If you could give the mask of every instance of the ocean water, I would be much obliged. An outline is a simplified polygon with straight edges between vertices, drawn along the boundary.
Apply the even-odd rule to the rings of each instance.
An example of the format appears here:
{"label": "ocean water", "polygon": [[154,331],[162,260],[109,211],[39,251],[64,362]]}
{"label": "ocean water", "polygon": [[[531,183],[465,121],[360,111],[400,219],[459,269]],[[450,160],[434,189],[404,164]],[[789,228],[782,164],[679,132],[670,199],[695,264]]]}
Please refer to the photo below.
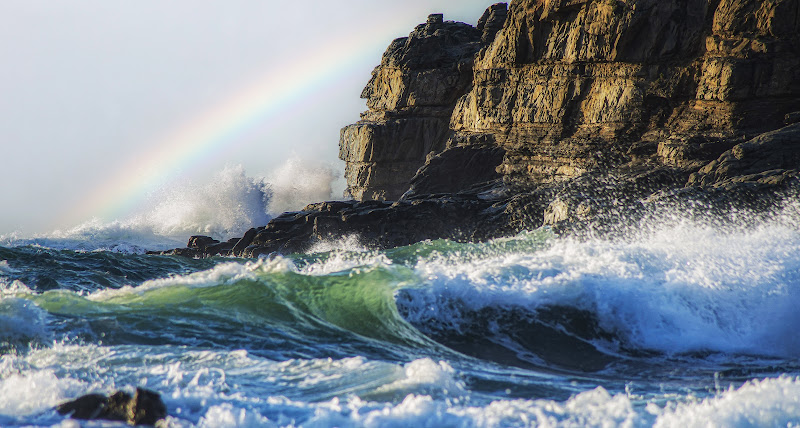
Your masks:
{"label": "ocean water", "polygon": [[[53,406],[82,394],[145,387],[160,393],[169,410],[168,427],[511,427],[516,426],[597,427],[783,427],[800,425],[800,203],[778,207],[769,219],[717,226],[671,213],[613,238],[564,238],[542,229],[484,243],[471,244],[437,240],[384,251],[364,249],[355,235],[320,243],[305,254],[274,255],[258,259],[215,258],[200,260],[142,254],[145,249],[183,245],[187,235],[200,230],[226,237],[269,217],[276,187],[232,168],[194,200],[163,199],[161,215],[141,215],[109,224],[94,220],[72,230],[32,237],[4,236],[0,241],[0,426],[79,426],[55,413]],[[115,426],[98,422],[81,426]]]}

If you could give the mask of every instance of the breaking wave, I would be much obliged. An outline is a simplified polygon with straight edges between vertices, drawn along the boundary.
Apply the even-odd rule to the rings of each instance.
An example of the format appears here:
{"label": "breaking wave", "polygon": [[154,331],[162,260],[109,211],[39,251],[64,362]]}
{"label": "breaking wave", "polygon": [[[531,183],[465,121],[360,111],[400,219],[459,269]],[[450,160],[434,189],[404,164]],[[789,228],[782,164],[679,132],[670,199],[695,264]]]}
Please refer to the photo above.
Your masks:
{"label": "breaking wave", "polygon": [[0,237],[0,246],[40,245],[49,248],[84,250],[90,251],[98,249],[130,253],[140,253],[146,250],[160,250],[184,246],[189,236],[201,234],[223,240],[242,235],[248,228],[265,225],[274,216],[284,211],[300,209],[309,203],[332,199],[332,182],[337,178],[332,168],[322,165],[307,164],[292,158],[267,177],[249,177],[242,166],[229,166],[212,176],[207,184],[175,183],[154,193],[138,213],[109,222],[95,218],[68,230],[60,230],[32,238],[26,238],[10,235]]}

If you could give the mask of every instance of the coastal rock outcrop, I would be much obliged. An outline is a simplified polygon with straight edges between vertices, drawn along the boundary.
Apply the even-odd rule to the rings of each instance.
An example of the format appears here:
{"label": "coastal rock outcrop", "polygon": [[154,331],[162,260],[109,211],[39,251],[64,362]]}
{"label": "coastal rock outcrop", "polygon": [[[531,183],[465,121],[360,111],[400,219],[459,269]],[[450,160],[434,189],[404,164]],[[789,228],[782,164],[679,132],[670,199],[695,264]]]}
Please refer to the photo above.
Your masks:
{"label": "coastal rock outcrop", "polygon": [[191,238],[187,247],[153,254],[178,255],[198,258],[216,256],[254,257],[265,256],[275,253],[298,253],[310,250],[317,243],[339,239],[344,236],[357,236],[360,243],[367,248],[389,248],[406,245],[429,239],[448,239],[466,242],[481,241],[504,235],[506,231],[501,231],[495,218],[502,215],[503,209],[496,206],[494,201],[481,199],[472,194],[440,195],[417,200],[389,201],[337,201],[312,204],[297,212],[287,212],[271,220],[266,227],[251,229],[244,238],[230,240],[225,248],[215,244],[200,247],[197,242],[213,242],[210,237],[196,236]]}
{"label": "coastal rock outcrop", "polygon": [[512,3],[508,21],[491,45],[475,58],[473,89],[459,101],[451,119],[451,128],[460,134],[490,133],[507,152],[501,171],[508,180],[537,183],[570,179],[592,170],[613,168],[638,158],[675,167],[699,167],[748,137],[780,127],[786,114],[800,106],[800,32],[797,0],[691,0],[643,0],[609,1],[522,0]]}
{"label": "coastal rock outcrop", "polygon": [[[752,182],[743,177],[778,168],[782,170],[757,179],[762,192],[783,192],[791,171],[800,167],[798,137],[791,128],[777,129],[794,122],[800,103],[800,3],[796,0],[625,0],[521,0],[512,2],[502,29],[494,36],[492,43],[476,54],[471,88],[457,103],[451,117],[447,148],[431,156],[418,172],[406,197],[426,192],[466,190],[480,180],[453,180],[460,168],[452,149],[504,151],[496,170],[502,180],[510,221],[534,228],[540,225],[583,225],[597,219],[640,213],[651,195],[685,187],[703,187],[678,194],[699,196],[711,185]],[[487,155],[484,166],[492,166],[497,159]],[[462,172],[473,168],[468,161],[461,161]],[[444,184],[463,181],[463,187]]]}
{"label": "coastal rock outcrop", "polygon": [[426,23],[418,26],[406,37],[396,39],[390,45],[361,95],[367,101],[368,111],[362,114],[361,120],[342,129],[340,137],[340,158],[346,162],[345,176],[347,180],[349,193],[357,200],[396,200],[407,190],[411,179],[425,161],[428,153],[444,150],[449,128],[450,118],[457,100],[469,89],[472,79],[472,65],[475,54],[489,43],[502,26],[506,10],[505,3],[488,8],[477,28],[461,22],[444,21],[442,14],[430,15]]}
{"label": "coastal rock outcrop", "polygon": [[199,237],[174,253],[195,256],[222,255],[255,256],[267,253],[305,251],[317,241],[348,234],[359,235],[365,244],[384,248],[429,239],[481,240],[547,225],[560,232],[611,231],[620,223],[634,223],[671,207],[698,214],[734,218],[734,210],[766,211],[800,195],[800,0],[515,0],[509,7],[500,3],[489,7],[474,27],[433,15],[408,36],[392,42],[362,94],[369,109],[358,122],[341,130],[340,158],[346,161],[345,175],[352,201],[313,204],[298,212],[285,214],[241,238],[222,243]]}

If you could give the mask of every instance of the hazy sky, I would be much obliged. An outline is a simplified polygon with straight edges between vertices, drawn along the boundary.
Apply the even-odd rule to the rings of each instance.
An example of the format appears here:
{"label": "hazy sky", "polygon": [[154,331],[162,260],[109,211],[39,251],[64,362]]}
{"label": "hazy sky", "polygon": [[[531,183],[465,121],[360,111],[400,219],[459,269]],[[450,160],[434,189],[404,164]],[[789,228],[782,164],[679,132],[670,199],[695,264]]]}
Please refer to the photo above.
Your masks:
{"label": "hazy sky", "polygon": [[0,234],[13,232],[36,233],[72,226],[92,216],[110,215],[95,211],[116,192],[123,198],[177,179],[202,180],[228,165],[242,164],[250,175],[266,175],[291,157],[343,167],[337,158],[339,128],[356,121],[366,105],[358,96],[386,47],[393,38],[405,36],[430,13],[443,12],[446,18],[474,24],[491,1],[467,0],[368,0],[286,2],[267,0],[125,0],[3,0],[0,4],[0,136]]}

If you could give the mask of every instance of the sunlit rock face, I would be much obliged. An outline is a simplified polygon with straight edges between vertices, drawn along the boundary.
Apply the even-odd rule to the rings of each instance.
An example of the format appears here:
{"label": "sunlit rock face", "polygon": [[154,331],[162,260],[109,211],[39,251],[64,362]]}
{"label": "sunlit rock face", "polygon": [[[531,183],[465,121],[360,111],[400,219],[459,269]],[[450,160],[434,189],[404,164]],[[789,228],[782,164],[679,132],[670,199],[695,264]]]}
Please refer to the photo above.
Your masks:
{"label": "sunlit rock face", "polygon": [[346,177],[350,194],[356,199],[394,200],[398,198],[408,189],[410,181],[429,153],[441,151],[445,146],[451,116],[457,100],[469,90],[472,80],[472,67],[475,54],[490,42],[505,20],[506,8],[503,3],[488,8],[477,28],[464,23],[447,21],[439,14],[429,16],[427,23],[419,25],[409,36],[394,40],[388,48],[362,94],[369,109],[358,122],[342,129],[340,139],[340,158],[346,161]]}
{"label": "sunlit rock face", "polygon": [[800,109],[800,51],[797,0],[638,0],[616,1],[600,0],[566,1],[523,0],[512,3],[508,20],[490,47],[477,55],[472,90],[458,102],[450,127],[460,133],[491,133],[508,152],[501,171],[508,179],[539,182],[572,178],[597,168],[624,164],[638,157],[678,167],[703,165],[751,135],[779,127],[786,113]]}
{"label": "sunlit rock face", "polygon": [[368,99],[369,111],[363,114],[361,121],[342,130],[340,157],[347,161],[348,186],[355,199],[393,199],[402,194],[427,155],[480,139],[506,151],[498,171],[508,183],[532,184],[564,181],[591,171],[644,162],[695,171],[736,145],[781,126],[786,114],[800,109],[800,8],[798,0],[523,0],[512,2],[508,11],[501,4],[489,8],[475,29],[465,24],[438,22],[436,15],[409,36],[392,43],[362,95]]}

